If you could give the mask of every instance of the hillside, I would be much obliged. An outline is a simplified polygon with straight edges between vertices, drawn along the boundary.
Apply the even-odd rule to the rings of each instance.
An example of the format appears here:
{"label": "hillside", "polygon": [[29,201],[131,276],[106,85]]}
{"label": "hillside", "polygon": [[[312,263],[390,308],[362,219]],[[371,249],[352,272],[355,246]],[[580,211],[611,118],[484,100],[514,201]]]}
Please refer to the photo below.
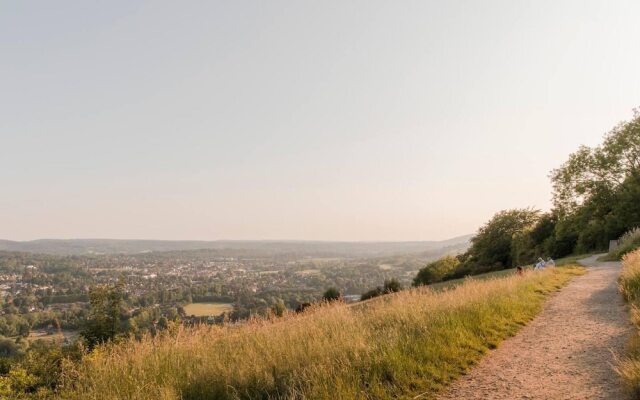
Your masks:
{"label": "hillside", "polygon": [[365,398],[430,397],[476,362],[485,352],[516,331],[539,312],[546,295],[560,288],[582,270],[573,267],[527,273],[523,278],[515,275],[484,281],[470,280],[452,290],[436,292],[424,287],[387,296],[364,307],[347,307],[339,303],[320,305],[302,314],[289,313],[282,318],[256,319],[238,325],[202,326],[190,329],[175,325],[161,335],[101,347],[65,371],[63,397],[75,399],[245,399],[268,398],[356,399]]}
{"label": "hillside", "polygon": [[542,312],[514,337],[510,338],[481,360],[477,366],[454,383],[439,400],[475,399],[559,399],[568,400],[601,399],[619,400],[627,398],[614,368],[631,335],[631,327],[628,322],[627,309],[618,291],[618,280],[620,273],[620,263],[599,262],[596,255],[588,258],[581,258],[580,263],[586,266],[587,273],[571,281],[565,288],[548,300]]}
{"label": "hillside", "polygon": [[254,251],[265,253],[301,253],[313,256],[372,257],[402,254],[432,252],[436,250],[447,249],[464,251],[469,245],[471,234],[440,241],[380,242],[335,242],[313,241],[238,241],[229,240],[209,241],[128,240],[106,239],[44,239],[29,241],[20,241],[0,240],[0,251],[13,251],[63,255],[106,254],[130,254],[147,252],[179,251],[209,249],[213,250],[238,249]]}

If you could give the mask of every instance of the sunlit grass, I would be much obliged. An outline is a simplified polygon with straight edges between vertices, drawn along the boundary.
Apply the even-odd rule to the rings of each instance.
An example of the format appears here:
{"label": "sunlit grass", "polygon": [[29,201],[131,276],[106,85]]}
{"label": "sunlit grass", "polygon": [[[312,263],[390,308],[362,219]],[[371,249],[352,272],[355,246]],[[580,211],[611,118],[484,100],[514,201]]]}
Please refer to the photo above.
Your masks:
{"label": "sunlit grass", "polygon": [[207,302],[209,303],[192,303],[184,306],[184,308],[186,315],[203,316],[217,316],[225,312],[232,311],[234,305],[227,303]]}
{"label": "sunlit grass", "polygon": [[179,328],[171,334],[99,348],[85,357],[81,364],[67,367],[63,397],[77,399],[375,399],[410,398],[422,394],[422,399],[431,397],[479,360],[486,351],[517,331],[540,311],[546,295],[562,287],[570,278],[583,272],[580,267],[565,267],[480,281],[471,278],[451,290],[434,291],[428,288],[413,289],[387,296],[364,307],[348,307],[342,304],[319,305],[302,314],[290,314],[280,319],[258,319],[239,325],[203,326],[192,329]]}
{"label": "sunlit grass", "polygon": [[623,379],[626,387],[632,398],[640,398],[640,250],[635,251],[627,254],[623,257],[623,266],[619,282],[619,288],[624,297],[629,302],[631,318],[637,328],[628,343],[625,357],[619,363],[617,370]]}

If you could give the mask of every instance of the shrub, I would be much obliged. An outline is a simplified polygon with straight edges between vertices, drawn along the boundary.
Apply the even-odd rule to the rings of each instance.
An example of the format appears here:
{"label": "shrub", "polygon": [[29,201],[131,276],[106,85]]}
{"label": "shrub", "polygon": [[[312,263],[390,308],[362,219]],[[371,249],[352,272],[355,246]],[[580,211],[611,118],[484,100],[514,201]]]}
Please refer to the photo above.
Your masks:
{"label": "shrub", "polygon": [[6,365],[2,365],[2,376],[0,376],[0,399],[49,399],[60,398],[53,395],[60,384],[65,363],[79,362],[85,352],[81,344],[77,342],[73,345],[60,347],[58,343],[41,340],[34,340],[25,352],[14,358],[1,358]]}
{"label": "shrub", "polygon": [[329,302],[338,300],[341,298],[341,294],[338,289],[334,288],[335,287],[330,287],[324,292],[323,297],[324,300]]}
{"label": "shrub", "polygon": [[383,288],[384,293],[392,293],[397,292],[402,290],[403,288],[402,284],[397,280],[397,279],[393,278],[389,280],[385,280]]}
{"label": "shrub", "polygon": [[286,313],[287,308],[283,300],[279,299],[271,306],[271,309],[270,309],[274,316],[281,317]]}
{"label": "shrub", "polygon": [[370,290],[366,292],[361,295],[361,301],[367,300],[380,296],[385,293],[381,287],[377,287],[375,288]]}
{"label": "shrub", "polygon": [[362,294],[361,299],[362,301],[366,300],[380,296],[384,294],[392,293],[401,291],[403,289],[402,285],[397,279],[393,278],[389,280],[385,280],[383,287],[377,287]]}
{"label": "shrub", "polygon": [[442,281],[445,276],[449,275],[457,269],[460,265],[458,258],[451,256],[446,256],[436,261],[430,263],[419,271],[413,282],[414,286],[426,285]]}
{"label": "shrub", "polygon": [[12,398],[21,397],[28,392],[32,392],[37,386],[37,378],[30,374],[25,369],[18,367],[11,369],[8,375],[0,377],[0,395],[4,398]]}
{"label": "shrub", "polygon": [[14,340],[8,338],[0,337],[0,357],[13,357],[17,355],[20,349],[18,345],[16,344]]}

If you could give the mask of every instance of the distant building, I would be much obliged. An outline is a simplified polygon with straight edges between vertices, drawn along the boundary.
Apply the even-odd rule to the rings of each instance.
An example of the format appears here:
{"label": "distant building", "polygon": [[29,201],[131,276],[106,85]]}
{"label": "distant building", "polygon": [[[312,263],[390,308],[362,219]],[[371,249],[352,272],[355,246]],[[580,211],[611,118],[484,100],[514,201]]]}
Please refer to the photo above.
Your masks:
{"label": "distant building", "polygon": [[361,300],[361,295],[357,294],[353,295],[344,295],[343,298],[345,302],[350,303],[357,302]]}

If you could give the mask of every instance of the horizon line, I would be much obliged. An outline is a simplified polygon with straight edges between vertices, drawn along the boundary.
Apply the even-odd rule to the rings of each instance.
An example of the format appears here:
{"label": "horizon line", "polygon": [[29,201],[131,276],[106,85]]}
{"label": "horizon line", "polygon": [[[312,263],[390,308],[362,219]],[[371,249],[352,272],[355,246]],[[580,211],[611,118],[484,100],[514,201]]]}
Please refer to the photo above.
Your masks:
{"label": "horizon line", "polygon": [[0,238],[0,242],[2,241],[18,243],[24,243],[40,241],[121,241],[145,241],[168,242],[308,242],[331,243],[406,243],[429,242],[440,242],[470,236],[475,236],[475,233],[467,233],[469,234],[457,235],[442,239],[403,240],[337,240],[315,239],[215,239],[211,240],[201,239],[153,239],[149,238],[141,239],[111,238],[106,237],[66,238],[43,238],[23,240],[17,240]]}

